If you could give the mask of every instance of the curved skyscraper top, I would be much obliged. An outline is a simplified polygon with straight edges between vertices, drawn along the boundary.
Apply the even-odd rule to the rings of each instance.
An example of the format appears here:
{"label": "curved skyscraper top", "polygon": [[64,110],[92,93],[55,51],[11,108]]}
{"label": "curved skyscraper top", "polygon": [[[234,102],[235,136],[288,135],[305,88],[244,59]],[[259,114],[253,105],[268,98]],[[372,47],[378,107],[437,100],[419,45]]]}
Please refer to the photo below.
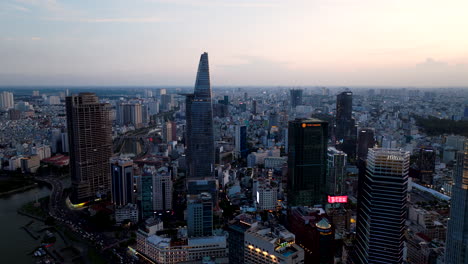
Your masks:
{"label": "curved skyscraper top", "polygon": [[201,55],[198,68],[195,86],[195,89],[194,94],[196,98],[209,98],[211,101],[211,93],[210,78],[209,69],[208,52],[207,54],[206,52]]}
{"label": "curved skyscraper top", "polygon": [[191,179],[205,179],[213,177],[214,165],[215,158],[214,149],[213,116],[208,59],[208,53],[203,53],[201,56],[196,79],[194,94],[186,96],[186,135],[187,155],[188,177]]}

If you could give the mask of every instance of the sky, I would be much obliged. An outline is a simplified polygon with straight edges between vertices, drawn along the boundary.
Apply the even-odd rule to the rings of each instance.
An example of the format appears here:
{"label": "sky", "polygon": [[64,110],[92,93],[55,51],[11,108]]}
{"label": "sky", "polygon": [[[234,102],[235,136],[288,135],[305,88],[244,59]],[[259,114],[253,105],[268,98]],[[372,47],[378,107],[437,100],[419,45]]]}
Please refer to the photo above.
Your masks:
{"label": "sky", "polygon": [[219,86],[264,85],[299,86],[394,86],[428,87],[468,86],[468,1],[464,0],[78,0],[0,0],[0,85],[193,85],[200,53],[209,52],[212,85]]}

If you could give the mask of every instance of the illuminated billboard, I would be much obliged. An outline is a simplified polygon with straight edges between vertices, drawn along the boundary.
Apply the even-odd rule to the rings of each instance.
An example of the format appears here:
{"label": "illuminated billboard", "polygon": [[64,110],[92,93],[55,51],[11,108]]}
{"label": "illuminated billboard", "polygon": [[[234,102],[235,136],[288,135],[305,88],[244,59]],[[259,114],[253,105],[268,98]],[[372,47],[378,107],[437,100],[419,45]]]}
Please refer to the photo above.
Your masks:
{"label": "illuminated billboard", "polygon": [[348,197],[346,196],[328,196],[328,203],[347,203],[348,201]]}

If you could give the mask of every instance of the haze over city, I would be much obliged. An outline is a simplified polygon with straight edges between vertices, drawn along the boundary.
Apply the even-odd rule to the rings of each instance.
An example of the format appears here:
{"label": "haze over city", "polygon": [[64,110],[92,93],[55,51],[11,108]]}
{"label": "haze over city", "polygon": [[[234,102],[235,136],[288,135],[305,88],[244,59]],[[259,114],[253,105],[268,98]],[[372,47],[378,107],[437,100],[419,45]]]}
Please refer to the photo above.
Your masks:
{"label": "haze over city", "polygon": [[197,54],[206,51],[210,53],[213,86],[258,85],[276,85],[293,86],[310,85],[365,86],[369,85],[390,86],[428,86],[432,87],[465,86],[468,81],[468,20],[466,16],[468,1],[415,1],[321,0],[312,1],[302,0],[141,0],[137,1],[117,0],[110,1],[6,0],[0,5],[0,54],[0,85],[192,85]]}

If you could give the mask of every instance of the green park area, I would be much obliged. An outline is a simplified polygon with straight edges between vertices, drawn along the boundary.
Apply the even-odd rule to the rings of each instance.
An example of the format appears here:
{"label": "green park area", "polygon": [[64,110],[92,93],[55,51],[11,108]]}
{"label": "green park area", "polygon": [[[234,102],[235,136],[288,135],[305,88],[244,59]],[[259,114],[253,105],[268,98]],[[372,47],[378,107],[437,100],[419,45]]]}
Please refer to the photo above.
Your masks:
{"label": "green park area", "polygon": [[415,116],[416,123],[427,135],[432,136],[436,136],[446,134],[452,134],[459,135],[467,137],[468,135],[468,121],[462,120],[458,121],[447,119],[441,119],[434,117],[422,118],[424,117]]}

